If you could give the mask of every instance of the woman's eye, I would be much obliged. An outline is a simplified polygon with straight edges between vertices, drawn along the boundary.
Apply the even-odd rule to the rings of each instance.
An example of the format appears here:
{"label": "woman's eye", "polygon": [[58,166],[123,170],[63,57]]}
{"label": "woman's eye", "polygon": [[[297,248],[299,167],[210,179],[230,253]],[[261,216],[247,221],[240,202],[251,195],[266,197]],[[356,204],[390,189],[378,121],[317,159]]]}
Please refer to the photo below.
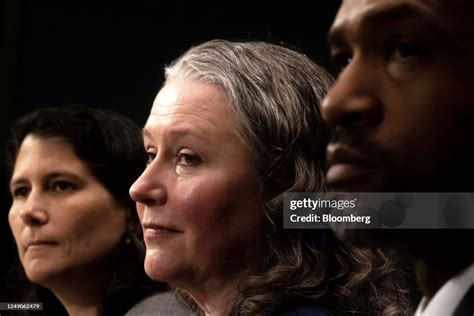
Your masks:
{"label": "woman's eye", "polygon": [[146,162],[148,166],[155,158],[156,156],[156,153],[152,152],[147,152],[146,156],[147,156]]}
{"label": "woman's eye", "polygon": [[52,183],[51,187],[52,191],[56,192],[60,192],[72,189],[74,188],[74,185],[72,183],[65,181],[56,181]]}
{"label": "woman's eye", "polygon": [[29,188],[25,187],[18,187],[12,191],[12,195],[14,198],[18,198],[25,197],[27,196],[29,192]]}
{"label": "woman's eye", "polygon": [[197,155],[193,154],[183,153],[179,153],[178,155],[178,159],[177,163],[180,165],[185,166],[195,166],[201,163],[201,159]]}

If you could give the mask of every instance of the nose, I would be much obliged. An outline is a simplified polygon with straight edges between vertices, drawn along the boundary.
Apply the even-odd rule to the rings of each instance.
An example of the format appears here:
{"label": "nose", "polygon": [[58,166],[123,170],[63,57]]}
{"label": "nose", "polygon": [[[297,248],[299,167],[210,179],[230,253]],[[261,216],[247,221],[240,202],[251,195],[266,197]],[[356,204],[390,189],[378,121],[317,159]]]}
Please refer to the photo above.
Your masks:
{"label": "nose", "polygon": [[157,164],[152,164],[148,165],[148,166],[140,176],[132,185],[129,191],[129,193],[132,199],[137,202],[148,206],[157,205],[164,205],[167,199],[167,195],[163,179],[161,176],[162,174],[158,168]]}
{"label": "nose", "polygon": [[19,215],[24,224],[28,226],[39,226],[43,225],[47,223],[49,219],[49,215],[47,210],[46,203],[42,197],[41,193],[32,191],[28,196],[24,204],[20,206],[20,210]]}
{"label": "nose", "polygon": [[361,61],[356,58],[341,72],[337,80],[327,94],[321,105],[321,109],[323,117],[328,123],[334,127],[342,127],[350,129],[373,127],[381,122],[383,114],[382,109],[382,104],[379,97],[381,86],[381,79],[378,74],[376,66]]}

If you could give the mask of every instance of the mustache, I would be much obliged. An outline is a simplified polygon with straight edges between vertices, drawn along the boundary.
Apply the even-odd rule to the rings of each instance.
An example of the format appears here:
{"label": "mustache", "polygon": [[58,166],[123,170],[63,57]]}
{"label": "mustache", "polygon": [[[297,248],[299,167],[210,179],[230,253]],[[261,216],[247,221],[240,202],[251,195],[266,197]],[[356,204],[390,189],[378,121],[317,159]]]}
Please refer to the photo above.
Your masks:
{"label": "mustache", "polygon": [[369,157],[371,162],[378,164],[389,164],[390,160],[390,156],[386,150],[380,145],[374,142],[360,134],[361,133],[354,132],[349,129],[341,127],[337,127],[331,132],[330,144],[341,144],[358,151]]}

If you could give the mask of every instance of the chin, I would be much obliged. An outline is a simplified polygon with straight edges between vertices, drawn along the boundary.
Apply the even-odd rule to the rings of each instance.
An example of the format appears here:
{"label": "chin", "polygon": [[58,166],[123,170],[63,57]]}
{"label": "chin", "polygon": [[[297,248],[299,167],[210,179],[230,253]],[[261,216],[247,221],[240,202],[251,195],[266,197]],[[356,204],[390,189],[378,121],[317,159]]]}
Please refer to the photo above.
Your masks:
{"label": "chin", "polygon": [[354,179],[352,182],[350,178],[346,181],[328,183],[331,191],[338,192],[397,192],[397,188],[399,188],[399,186],[388,180],[387,175],[373,173],[369,176],[368,176],[361,181],[361,179]]}
{"label": "chin", "polygon": [[154,260],[145,259],[144,268],[145,272],[147,275],[149,277],[154,280],[159,281],[164,281],[162,273],[159,273],[159,267],[155,266],[157,265],[154,261]]}
{"label": "chin", "polygon": [[52,280],[58,274],[50,270],[43,266],[44,267],[36,267],[24,268],[26,276],[30,282],[41,285],[46,287],[48,283],[48,281]]}
{"label": "chin", "polygon": [[160,260],[162,259],[146,256],[144,264],[145,273],[152,279],[156,281],[171,283],[173,277],[172,277],[175,273],[175,268],[173,263],[169,264],[166,259]]}

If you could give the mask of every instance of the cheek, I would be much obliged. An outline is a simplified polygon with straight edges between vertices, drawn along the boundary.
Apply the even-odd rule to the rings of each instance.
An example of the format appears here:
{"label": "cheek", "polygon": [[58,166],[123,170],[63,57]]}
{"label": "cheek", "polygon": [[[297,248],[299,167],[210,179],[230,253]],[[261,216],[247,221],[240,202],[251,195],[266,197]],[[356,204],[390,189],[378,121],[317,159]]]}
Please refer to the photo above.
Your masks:
{"label": "cheek", "polygon": [[[124,234],[126,227],[126,216],[125,211],[116,207],[117,206],[107,204],[103,205],[92,204],[90,205],[84,205],[82,212],[78,209],[75,216],[62,217],[62,235],[69,241],[70,247],[76,247],[79,252],[85,249],[94,248],[94,252],[107,251],[117,243]],[[70,249],[72,252],[76,249]]]}
{"label": "cheek", "polygon": [[257,229],[261,213],[259,206],[257,190],[252,190],[252,186],[239,186],[239,183],[221,183],[217,182],[203,182],[196,186],[187,186],[185,190],[180,193],[179,205],[176,206],[175,211],[181,210],[180,215],[188,227],[194,231],[196,239],[208,239],[215,238],[220,239],[224,236],[229,236],[239,239],[238,234],[246,234]]}
{"label": "cheek", "polygon": [[216,195],[203,193],[189,199],[186,206],[187,212],[186,224],[189,233],[186,248],[187,253],[193,261],[198,262],[201,266],[211,270],[220,270],[225,266],[232,267],[238,271],[243,268],[249,259],[248,255],[254,251],[252,245],[256,245],[260,222],[260,216],[257,208],[253,203],[245,204],[245,198],[235,196],[237,192],[220,192]]}
{"label": "cheek", "polygon": [[8,220],[10,228],[17,243],[18,243],[18,239],[20,232],[21,228],[23,224],[19,216],[19,212],[14,208],[12,207],[9,212],[8,215]]}
{"label": "cheek", "polygon": [[86,235],[90,233],[92,238],[105,239],[109,236],[113,236],[116,235],[120,236],[124,233],[126,225],[126,221],[124,212],[118,211],[114,214],[105,214],[100,216],[92,217],[87,217],[83,218],[82,234]]}
{"label": "cheek", "polygon": [[141,203],[137,202],[136,205],[136,209],[140,222],[142,222],[144,214],[145,205]]}
{"label": "cheek", "polygon": [[179,205],[176,209],[176,211],[181,210],[179,215],[183,217],[188,224],[202,228],[217,223],[227,212],[231,206],[228,197],[229,193],[224,190],[218,188],[214,185],[206,183],[202,183],[196,186],[189,186],[180,192],[178,201]]}

